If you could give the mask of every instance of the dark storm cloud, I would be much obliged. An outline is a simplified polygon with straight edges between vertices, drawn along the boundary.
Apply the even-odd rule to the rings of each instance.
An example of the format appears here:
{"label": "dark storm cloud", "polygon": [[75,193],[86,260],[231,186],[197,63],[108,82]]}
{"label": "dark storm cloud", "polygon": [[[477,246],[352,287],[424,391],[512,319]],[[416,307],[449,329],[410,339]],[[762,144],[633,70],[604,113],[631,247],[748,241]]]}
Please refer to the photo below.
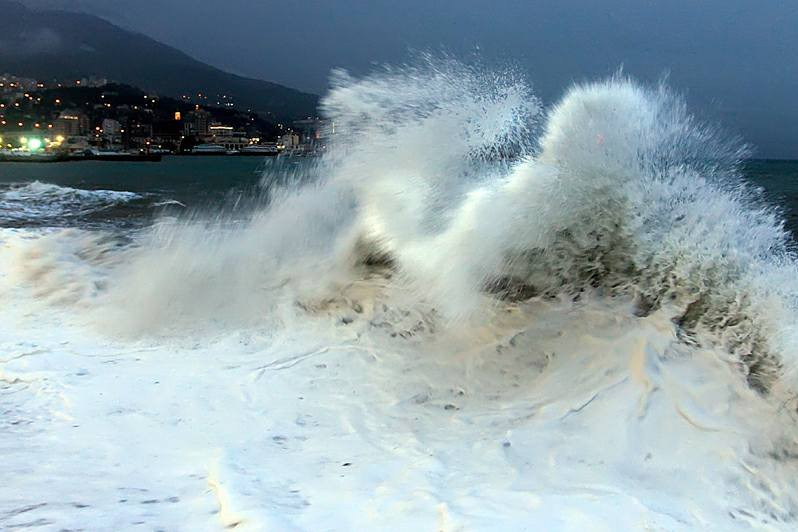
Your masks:
{"label": "dark storm cloud", "polygon": [[341,66],[361,74],[378,63],[407,60],[409,50],[442,49],[466,57],[478,50],[482,61],[515,63],[528,71],[540,95],[550,102],[572,81],[609,75],[622,65],[626,72],[644,80],[655,81],[668,72],[670,83],[709,119],[722,121],[761,148],[761,154],[798,156],[798,106],[793,102],[798,86],[798,3],[793,0],[604,0],[498,1],[466,0],[451,1],[407,0],[267,1],[139,0],[135,2],[116,0],[28,0],[26,4],[86,10],[185,50],[198,58],[237,73],[263,78],[322,93],[331,68]]}

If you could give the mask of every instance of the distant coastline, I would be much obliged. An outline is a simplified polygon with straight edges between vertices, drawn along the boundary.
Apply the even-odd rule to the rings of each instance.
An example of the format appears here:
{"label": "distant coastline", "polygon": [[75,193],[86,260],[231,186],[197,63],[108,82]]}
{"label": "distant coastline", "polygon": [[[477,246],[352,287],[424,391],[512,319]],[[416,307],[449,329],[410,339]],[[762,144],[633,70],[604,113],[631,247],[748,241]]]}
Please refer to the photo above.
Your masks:
{"label": "distant coastline", "polygon": [[219,153],[270,156],[285,152],[301,154],[319,153],[325,149],[328,132],[332,130],[327,122],[315,116],[289,121],[272,121],[270,115],[236,108],[235,103],[224,94],[220,97],[226,104],[222,106],[200,105],[187,95],[177,98],[165,97],[130,86],[93,78],[42,81],[4,73],[0,78],[0,160],[53,162],[99,158],[118,160],[123,158],[156,159],[155,155],[191,153],[209,155]]}

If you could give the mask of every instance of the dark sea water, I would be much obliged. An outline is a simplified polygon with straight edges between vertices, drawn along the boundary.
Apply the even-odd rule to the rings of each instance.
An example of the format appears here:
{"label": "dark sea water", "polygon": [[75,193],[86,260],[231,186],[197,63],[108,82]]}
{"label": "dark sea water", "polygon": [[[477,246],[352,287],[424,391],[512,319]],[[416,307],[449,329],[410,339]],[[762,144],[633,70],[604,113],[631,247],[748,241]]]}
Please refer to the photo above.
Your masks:
{"label": "dark sea water", "polygon": [[291,166],[297,163],[289,159],[249,157],[216,157],[166,156],[160,163],[87,161],[63,163],[0,163],[0,227],[133,227],[145,225],[158,215],[178,215],[185,212],[234,206],[257,198],[262,192],[262,177],[271,168]]}
{"label": "dark sea water", "polygon": [[765,195],[770,204],[778,206],[782,211],[787,227],[795,237],[798,237],[798,160],[754,160],[748,162],[744,167],[745,174],[752,183],[760,186],[764,189]]}
{"label": "dark sea water", "polygon": [[[159,163],[115,162],[92,161],[50,164],[44,163],[0,163],[0,227],[134,227],[148,224],[156,215],[178,215],[183,212],[208,210],[212,211],[261,199],[263,176],[295,166],[309,164],[305,161],[287,158],[167,156]],[[751,183],[762,187],[768,202],[780,208],[786,220],[786,226],[794,235],[798,235],[798,161],[772,160],[751,160],[744,165],[744,173]]]}

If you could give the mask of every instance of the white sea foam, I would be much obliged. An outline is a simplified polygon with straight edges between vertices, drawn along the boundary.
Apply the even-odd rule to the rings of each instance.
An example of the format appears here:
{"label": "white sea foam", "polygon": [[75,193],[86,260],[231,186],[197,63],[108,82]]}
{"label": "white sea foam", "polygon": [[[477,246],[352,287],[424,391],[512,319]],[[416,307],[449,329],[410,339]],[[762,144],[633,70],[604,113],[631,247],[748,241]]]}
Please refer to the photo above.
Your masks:
{"label": "white sea foam", "polygon": [[[767,527],[790,530],[798,518],[795,406],[796,264],[780,220],[743,182],[736,167],[744,149],[691,117],[681,100],[662,87],[648,88],[622,77],[574,87],[546,112],[514,71],[493,73],[431,58],[424,66],[386,70],[359,80],[338,72],[322,109],[336,126],[329,153],[302,176],[281,176],[268,205],[244,218],[164,220],[126,244],[93,231],[3,232],[0,259],[2,382],[14,396],[8,415],[22,424],[0,436],[15,485],[2,488],[11,525],[39,519],[64,528],[84,523],[115,529],[134,522],[203,528],[212,524],[256,529],[379,528],[496,529],[530,525],[550,529],[646,528],[670,529]],[[47,471],[36,466],[43,453],[54,457]]]}

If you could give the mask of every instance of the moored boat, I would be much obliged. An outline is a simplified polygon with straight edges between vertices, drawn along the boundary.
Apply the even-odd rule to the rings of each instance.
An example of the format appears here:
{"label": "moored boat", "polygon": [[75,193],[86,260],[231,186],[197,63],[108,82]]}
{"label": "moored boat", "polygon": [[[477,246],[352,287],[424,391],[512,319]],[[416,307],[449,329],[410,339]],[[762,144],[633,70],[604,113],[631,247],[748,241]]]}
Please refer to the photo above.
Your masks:
{"label": "moored boat", "polygon": [[275,144],[261,144],[259,145],[252,145],[244,147],[240,151],[240,155],[259,156],[276,156],[279,152]]}
{"label": "moored boat", "polygon": [[68,158],[65,154],[52,152],[35,152],[16,150],[0,150],[0,162],[55,162],[68,160]]}
{"label": "moored boat", "polygon": [[190,152],[194,155],[228,155],[227,149],[223,146],[219,144],[200,144],[195,146]]}
{"label": "moored boat", "polygon": [[83,159],[88,160],[113,161],[151,162],[160,162],[163,156],[159,153],[136,152],[118,151],[110,151],[91,149],[85,151]]}

